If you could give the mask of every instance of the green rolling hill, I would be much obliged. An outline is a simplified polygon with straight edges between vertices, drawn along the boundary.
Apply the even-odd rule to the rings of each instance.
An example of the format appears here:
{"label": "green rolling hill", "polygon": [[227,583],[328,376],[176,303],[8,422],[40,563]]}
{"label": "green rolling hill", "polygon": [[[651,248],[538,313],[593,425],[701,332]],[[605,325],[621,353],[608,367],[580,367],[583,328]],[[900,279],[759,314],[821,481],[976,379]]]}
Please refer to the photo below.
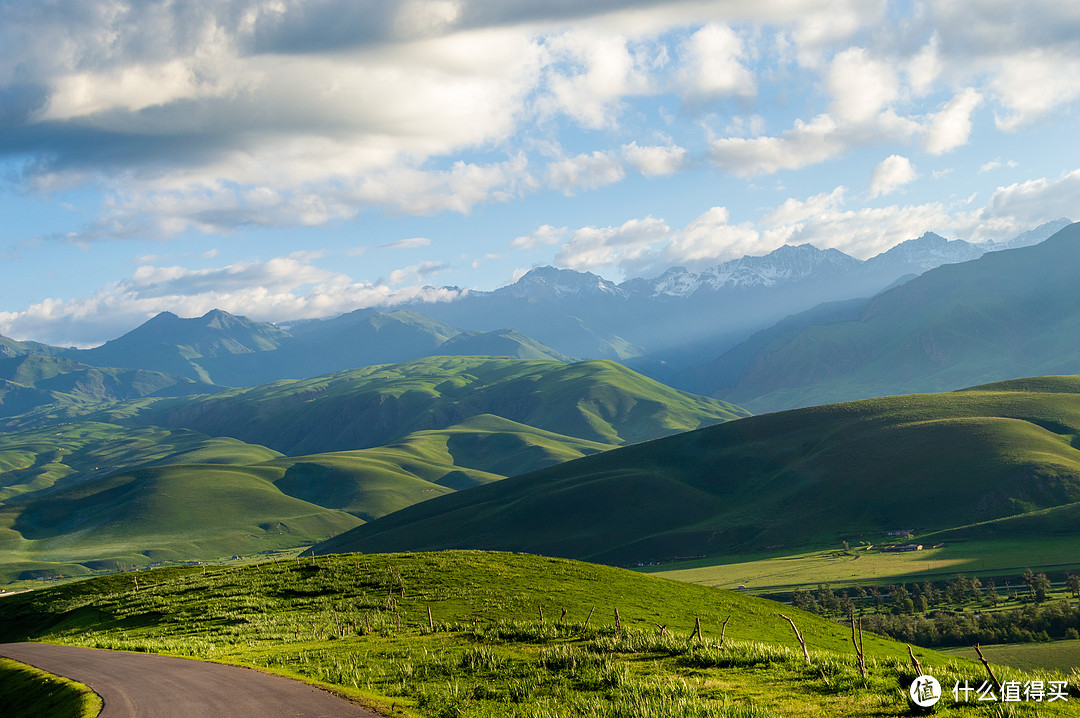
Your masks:
{"label": "green rolling hill", "polygon": [[[864,633],[865,673],[860,674],[848,625],[755,597],[643,575],[622,569],[530,555],[472,552],[442,552],[331,557],[224,567],[155,569],[54,586],[0,599],[0,641],[25,640],[185,656],[252,667],[316,683],[394,715],[536,716],[770,718],[781,716],[912,716],[907,690],[915,675],[906,644]],[[980,664],[916,647],[913,655],[945,686],[981,675]],[[1066,680],[1056,671],[1031,675],[996,666],[1000,680]],[[1075,715],[1074,700],[1040,705],[1040,715]],[[953,715],[982,715],[975,706],[955,705],[948,695],[938,711]],[[790,615],[806,644],[806,657],[787,619]]]}
{"label": "green rolling hill", "polygon": [[[612,449],[621,444],[726,420],[744,413],[735,406],[675,391],[610,362],[525,361],[484,357],[441,357],[394,365],[360,369],[310,380],[288,381],[211,396],[52,405],[11,421],[15,424],[0,434],[0,577],[85,573],[96,568],[156,559],[193,560],[286,546],[303,546],[425,500]],[[228,521],[220,520],[221,507],[228,507]]]}
{"label": "green rolling hill", "polygon": [[1070,374],[1080,371],[1080,345],[1075,341],[1080,325],[1080,288],[1075,269],[1080,262],[1080,224],[1069,225],[1042,243],[1018,249],[987,253],[977,260],[938,267],[871,300],[854,320],[816,323],[792,334],[779,332],[749,360],[735,351],[730,358],[740,369],[737,377],[721,377],[724,387],[712,394],[760,412],[884,395],[951,390],[992,381],[1047,374]]}
{"label": "green rolling hill", "polygon": [[878,543],[886,530],[914,527],[920,535],[999,521],[998,530],[1040,520],[1040,512],[1063,511],[1080,501],[1080,404],[1077,377],[1046,378],[946,394],[903,396],[816,407],[753,417],[587,457],[411,507],[343,534],[317,547],[320,552],[475,548],[523,551],[615,563],[632,563],[670,558],[837,546],[842,540]]}
{"label": "green rolling hill", "polygon": [[474,357],[432,357],[399,364],[365,367],[306,380],[280,381],[248,389],[235,389],[210,396],[146,402],[125,409],[114,407],[95,418],[122,423],[138,422],[175,428],[189,428],[211,436],[229,436],[294,455],[358,449],[384,445],[417,431],[447,428],[479,414],[492,414],[511,421],[563,435],[613,445],[650,439],[747,415],[740,407],[672,389],[608,360],[570,363]]}
{"label": "green rolling hill", "polygon": [[41,408],[48,410],[59,406],[84,407],[101,403],[153,396],[185,396],[220,391],[220,387],[178,376],[142,369],[105,368],[90,366],[66,358],[30,354],[0,357],[0,417],[11,417]]}

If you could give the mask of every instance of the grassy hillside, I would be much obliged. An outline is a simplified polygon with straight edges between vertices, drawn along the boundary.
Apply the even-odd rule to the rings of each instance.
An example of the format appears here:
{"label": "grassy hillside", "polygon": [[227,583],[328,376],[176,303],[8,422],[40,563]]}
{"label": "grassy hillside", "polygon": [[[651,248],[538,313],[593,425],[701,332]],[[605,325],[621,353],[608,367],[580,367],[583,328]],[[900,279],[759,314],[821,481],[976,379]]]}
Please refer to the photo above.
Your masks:
{"label": "grassy hillside", "polygon": [[[136,420],[155,425],[190,428],[212,436],[230,436],[294,455],[358,449],[384,445],[417,431],[447,428],[477,415],[490,414],[551,432],[607,444],[619,444],[645,440],[735,418],[747,413],[732,405],[671,389],[611,361],[591,361],[568,364],[552,361],[528,361],[487,357],[433,357],[400,364],[366,367],[306,380],[276,382],[248,389],[238,389],[207,397],[161,401],[135,408],[133,416],[119,416],[118,421]],[[107,416],[115,417],[123,410],[114,408]]]}
{"label": "grassy hillside", "polygon": [[[479,415],[447,429],[416,432],[393,444],[364,450],[286,457],[272,450],[230,438],[213,438],[185,429],[137,428],[91,422],[0,433],[0,579],[36,575],[81,574],[91,569],[156,560],[192,560],[304,545],[424,500],[519,473],[610,449],[611,445],[555,434],[490,415]],[[224,522],[217,513],[232,501],[237,503]]]}
{"label": "grassy hillside", "polygon": [[0,702],[4,707],[6,716],[47,716],[51,718],[97,718],[103,705],[101,699],[86,686],[9,659],[0,658]]}
{"label": "grassy hillside", "polygon": [[0,359],[0,417],[10,417],[42,407],[47,408],[54,405],[84,407],[98,403],[152,396],[183,396],[216,392],[220,387],[177,376],[146,370],[91,367],[69,359],[36,355],[18,355]]}
{"label": "grassy hillside", "polygon": [[505,356],[528,360],[550,360],[568,362],[572,359],[515,330],[495,330],[486,332],[475,331],[463,332],[451,338],[439,346],[438,354],[443,355],[466,356],[472,355]]}
{"label": "grassy hillside", "polygon": [[[0,640],[42,640],[98,647],[171,653],[253,666],[320,683],[346,695],[378,705],[392,715],[536,716],[767,718],[785,715],[816,716],[910,715],[906,689],[914,677],[905,645],[866,634],[867,678],[859,676],[847,626],[760,599],[578,562],[522,555],[450,551],[446,553],[334,556],[224,569],[163,569],[136,574],[122,574],[13,596],[0,601]],[[982,676],[979,664],[916,648],[921,665],[945,683]],[[806,641],[811,663],[806,662],[793,632],[780,613],[792,616]],[[1047,715],[1075,715],[1072,703],[1040,706]],[[998,668],[1002,681],[1026,678],[1020,673]],[[691,638],[696,618],[701,620],[702,641]],[[1045,671],[1039,679],[1065,679]]]}
{"label": "grassy hillside", "polygon": [[0,578],[8,580],[38,576],[85,575],[94,570],[114,570],[121,566],[144,565],[152,561],[175,561],[216,558],[233,554],[296,547],[343,531],[362,523],[357,517],[284,495],[273,483],[282,470],[214,464],[191,464],[138,469],[6,501],[0,507]]}
{"label": "grassy hillside", "polygon": [[490,415],[479,415],[447,429],[415,432],[392,444],[363,450],[281,458],[269,463],[289,468],[276,484],[284,493],[324,506],[344,510],[366,520],[379,517],[423,500],[610,449],[611,445],[555,434]]}
{"label": "grassy hillside", "polygon": [[[1018,385],[1042,387],[1043,391],[969,391],[949,394],[903,396],[818,407],[748,418],[593,456],[417,505],[344,534],[318,547],[319,552],[476,548],[524,551],[618,563],[631,563],[683,557],[840,546],[840,541],[880,543],[886,531],[910,527],[921,535],[998,521],[1006,536],[1020,516],[1038,526],[1047,510],[1080,503],[1080,395],[1070,393],[1075,377]],[[1075,526],[1063,521],[1060,529],[1075,535]]]}
{"label": "grassy hillside", "polygon": [[872,299],[856,320],[816,324],[764,347],[736,382],[716,394],[758,412],[889,394],[947,390],[1022,376],[1080,372],[1080,351],[1075,340],[1080,323],[1080,287],[1073,268],[1080,262],[1080,224],[1070,225],[1039,245],[987,254],[978,260],[940,267]]}

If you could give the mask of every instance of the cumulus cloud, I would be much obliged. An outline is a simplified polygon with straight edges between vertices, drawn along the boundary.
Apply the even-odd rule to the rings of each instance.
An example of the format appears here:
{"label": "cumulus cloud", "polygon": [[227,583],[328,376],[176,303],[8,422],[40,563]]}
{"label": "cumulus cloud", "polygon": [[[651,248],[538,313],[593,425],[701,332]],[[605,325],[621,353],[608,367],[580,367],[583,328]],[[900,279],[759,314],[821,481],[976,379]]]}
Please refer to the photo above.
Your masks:
{"label": "cumulus cloud", "polygon": [[1055,179],[1039,178],[998,188],[991,197],[985,208],[980,211],[979,218],[984,224],[983,236],[987,239],[1005,239],[1019,232],[1061,217],[1077,217],[1080,200],[1080,168],[1066,173]]}
{"label": "cumulus cloud", "polygon": [[621,181],[625,176],[625,170],[618,158],[606,152],[596,151],[590,154],[583,154],[551,162],[547,167],[546,180],[548,186],[570,196],[583,189],[591,189]]}
{"label": "cumulus cloud", "polygon": [[426,261],[403,268],[395,270],[388,276],[385,282],[393,287],[411,282],[420,282],[432,275],[442,271],[449,267],[446,263],[439,261]]}
{"label": "cumulus cloud", "polygon": [[971,115],[983,102],[982,94],[970,87],[961,91],[940,110],[930,116],[924,142],[926,149],[930,154],[939,155],[953,150],[967,143],[972,129]]}
{"label": "cumulus cloud", "polygon": [[581,270],[614,267],[633,261],[650,253],[655,245],[668,237],[670,229],[664,221],[650,217],[642,219],[632,219],[617,227],[583,227],[575,231],[569,240],[560,249],[554,260],[561,266]]}
{"label": "cumulus cloud", "polygon": [[797,119],[793,128],[778,136],[749,138],[733,137],[715,140],[710,146],[710,155],[713,162],[718,168],[742,176],[773,173],[785,169],[796,169],[823,161],[842,152],[845,145],[838,131],[837,123],[828,115],[821,114],[808,123]]}
{"label": "cumulus cloud", "polygon": [[519,249],[531,249],[535,247],[557,244],[565,239],[569,230],[565,227],[556,227],[546,224],[539,227],[528,235],[520,236],[511,241],[511,245]]}
{"label": "cumulus cloud", "polygon": [[688,163],[688,154],[685,148],[672,144],[661,146],[640,146],[635,142],[622,146],[622,156],[625,161],[644,175],[648,177],[672,174],[684,169]]}
{"label": "cumulus cloud", "polygon": [[871,57],[865,49],[856,47],[841,52],[832,60],[827,77],[827,86],[833,98],[830,113],[840,121],[865,122],[878,116],[899,94],[898,82],[895,71],[888,62]]}
{"label": "cumulus cloud", "polygon": [[710,96],[726,94],[753,96],[756,92],[756,80],[754,74],[743,64],[747,51],[743,41],[735,31],[725,25],[709,23],[692,34],[682,45],[680,54],[682,63],[677,75],[677,81],[683,92],[691,96]]}
{"label": "cumulus cloud", "polygon": [[871,199],[892,193],[904,185],[914,181],[917,176],[915,169],[908,158],[895,154],[888,157],[875,167],[872,173],[869,190]]}

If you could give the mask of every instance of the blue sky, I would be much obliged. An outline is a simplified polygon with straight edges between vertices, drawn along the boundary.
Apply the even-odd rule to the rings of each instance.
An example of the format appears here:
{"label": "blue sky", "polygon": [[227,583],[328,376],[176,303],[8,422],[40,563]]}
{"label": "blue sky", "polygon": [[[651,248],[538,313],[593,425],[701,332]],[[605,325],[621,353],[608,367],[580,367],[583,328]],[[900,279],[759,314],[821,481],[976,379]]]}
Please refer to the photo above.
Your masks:
{"label": "blue sky", "polygon": [[1080,5],[1054,1],[952,0],[921,2],[790,0],[695,2],[524,0],[193,0],[185,3],[94,0],[32,3],[0,0],[0,334],[91,347],[166,309],[190,317],[218,307],[268,322],[322,316],[414,298],[452,302],[456,292],[432,287],[495,288],[544,263],[610,277],[653,276],[676,264],[698,269],[747,254],[762,255],[785,243],[811,243],[866,258],[930,229],[950,238],[999,241],[1058,217],[1080,218],[1080,144],[1075,138],[1080,94]]}

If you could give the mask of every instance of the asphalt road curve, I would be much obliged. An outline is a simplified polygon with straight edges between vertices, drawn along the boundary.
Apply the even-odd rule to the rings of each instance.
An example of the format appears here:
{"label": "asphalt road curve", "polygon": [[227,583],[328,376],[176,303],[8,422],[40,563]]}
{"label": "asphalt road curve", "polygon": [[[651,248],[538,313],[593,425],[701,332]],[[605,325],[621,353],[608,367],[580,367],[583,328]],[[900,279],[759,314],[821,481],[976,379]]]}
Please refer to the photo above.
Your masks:
{"label": "asphalt road curve", "polygon": [[244,668],[164,656],[32,643],[0,644],[0,655],[85,684],[101,696],[104,706],[99,718],[376,718],[376,714],[326,692],[296,681]]}

